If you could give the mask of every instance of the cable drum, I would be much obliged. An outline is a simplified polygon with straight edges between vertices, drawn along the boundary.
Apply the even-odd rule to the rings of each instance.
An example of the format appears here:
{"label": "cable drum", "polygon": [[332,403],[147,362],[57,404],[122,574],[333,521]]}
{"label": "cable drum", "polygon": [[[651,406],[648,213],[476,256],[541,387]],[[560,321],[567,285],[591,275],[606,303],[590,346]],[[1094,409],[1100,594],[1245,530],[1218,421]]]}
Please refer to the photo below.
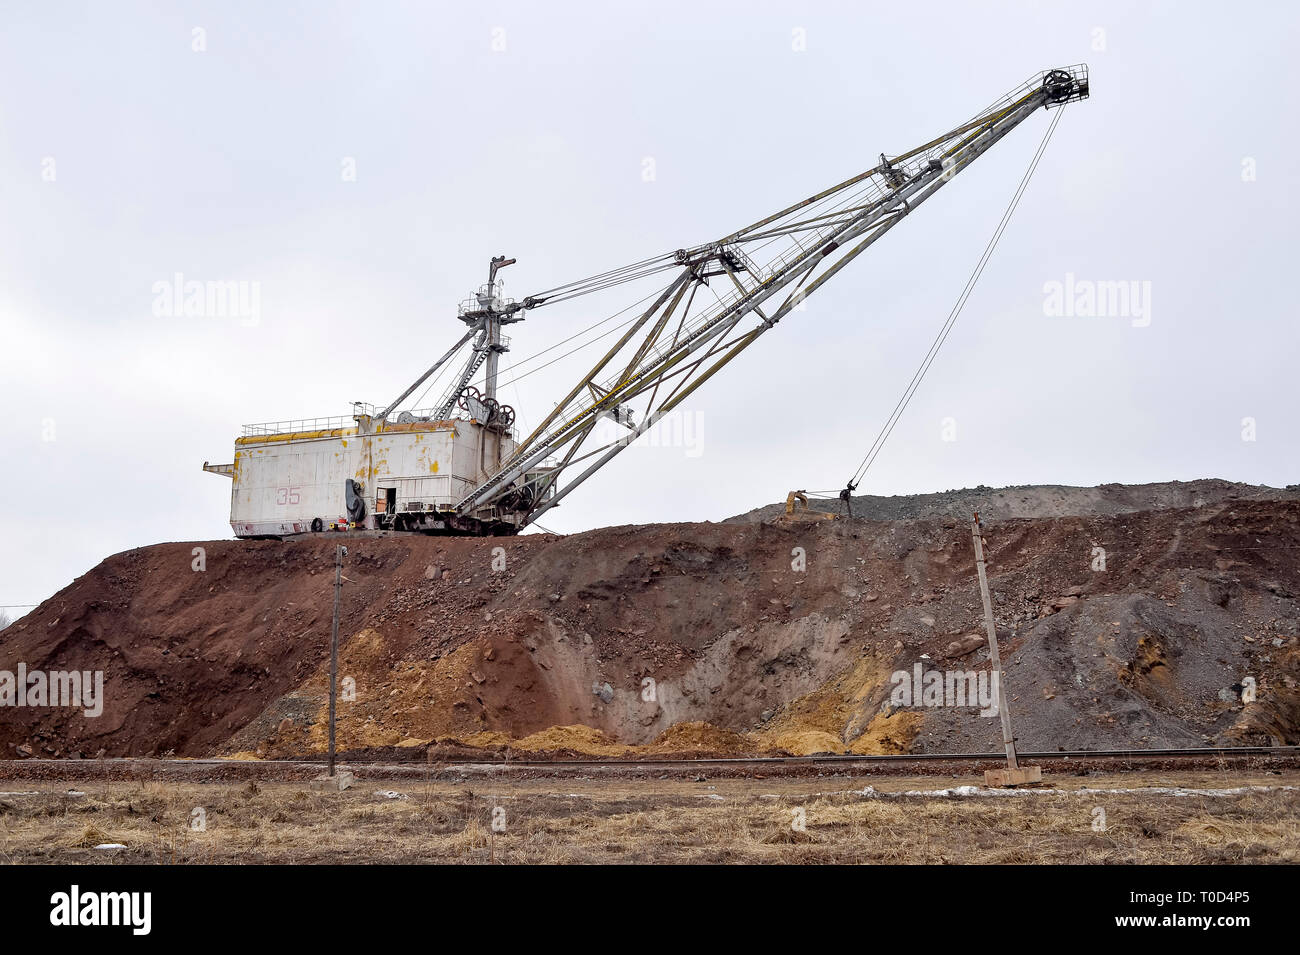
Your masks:
{"label": "cable drum", "polygon": [[472,418],[486,425],[498,426],[507,430],[513,425],[516,416],[512,406],[501,404],[497,399],[484,396],[476,386],[470,385],[461,392],[456,402],[458,407],[470,414]]}

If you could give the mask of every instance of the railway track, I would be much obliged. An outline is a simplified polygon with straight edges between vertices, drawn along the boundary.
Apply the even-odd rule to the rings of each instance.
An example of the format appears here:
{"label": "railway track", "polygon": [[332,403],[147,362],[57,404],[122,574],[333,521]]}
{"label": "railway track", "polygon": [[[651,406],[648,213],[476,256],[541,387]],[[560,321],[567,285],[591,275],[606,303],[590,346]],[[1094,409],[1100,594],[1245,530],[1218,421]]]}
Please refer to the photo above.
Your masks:
{"label": "railway track", "polygon": [[[490,761],[491,765],[538,767],[561,765],[575,767],[624,763],[650,767],[719,765],[723,766],[810,765],[857,763],[901,763],[918,762],[987,761],[1000,762],[1005,760],[1004,753],[926,754],[829,754],[801,756],[740,757],[710,757],[675,759],[598,760],[506,760]],[[1021,760],[1070,759],[1115,759],[1120,760],[1180,758],[1197,758],[1268,756],[1300,756],[1300,746],[1271,747],[1192,748],[1184,749],[1089,751],[1065,751],[1017,754]],[[482,765],[482,760],[466,761]],[[446,760],[444,764],[453,765],[455,761]]]}
{"label": "railway track", "polygon": [[[1003,764],[1005,757],[1002,753],[927,753],[878,755],[834,754],[783,756],[616,759],[472,759],[468,758],[392,760],[391,756],[360,754],[340,757],[339,766],[373,778],[436,776],[554,775],[594,774],[632,777],[654,773],[710,773],[715,775],[800,774],[822,771],[845,772],[925,773],[950,770],[959,766],[969,772]],[[325,757],[306,759],[282,760],[252,760],[168,758],[34,759],[0,761],[0,778],[45,777],[55,779],[105,778],[138,778],[142,776],[169,776],[199,778],[307,778],[323,771]],[[1300,766],[1300,746],[1257,746],[1249,747],[1204,747],[1161,749],[1089,750],[1020,753],[1024,763],[1055,765],[1069,763],[1078,768],[1188,768],[1246,763],[1274,767]]]}

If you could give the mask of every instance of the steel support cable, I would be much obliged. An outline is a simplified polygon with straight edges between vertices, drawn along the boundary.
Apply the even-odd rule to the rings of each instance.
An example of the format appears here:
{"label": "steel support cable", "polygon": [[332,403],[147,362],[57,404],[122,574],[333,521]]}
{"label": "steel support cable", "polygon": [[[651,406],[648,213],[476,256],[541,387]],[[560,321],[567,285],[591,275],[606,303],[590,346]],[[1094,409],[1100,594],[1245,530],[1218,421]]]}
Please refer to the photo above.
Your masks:
{"label": "steel support cable", "polygon": [[[810,212],[827,203],[834,203],[827,212],[822,213],[823,217],[828,216],[865,196],[870,192],[879,197],[861,207],[864,209],[878,207],[890,197],[881,193],[879,185],[870,178],[877,170],[872,171],[825,191],[810,205],[801,204],[783,213],[768,218],[767,223],[778,221],[796,210],[806,213]],[[994,120],[1003,116],[1006,110],[987,117],[952,132],[928,145],[941,143],[974,126],[980,126],[982,132]],[[696,325],[691,327],[692,332],[708,323],[708,310]],[[733,236],[739,244],[743,244],[750,239],[739,232]],[[776,241],[777,236],[773,236],[757,248],[762,249]],[[800,284],[817,267],[816,262],[804,276]],[[720,307],[724,305],[723,300],[713,291]],[[858,185],[857,189],[844,194],[852,185]],[[800,244],[799,248],[804,255],[808,251]],[[743,289],[740,296],[745,298]]]}
{"label": "steel support cable", "polygon": [[[741,242],[770,237],[774,238],[798,231],[821,220],[850,214],[877,206],[889,200],[891,196],[873,177],[882,173],[879,166],[864,175],[860,187],[822,213],[763,232],[745,235]],[[959,136],[965,136],[957,145],[947,149],[945,154],[950,154],[957,148],[975,139],[1033,95],[1032,90],[1020,99],[1000,109],[996,103],[962,126],[929,143],[889,160],[889,166],[909,159],[929,149],[940,147]],[[832,191],[802,212],[811,213],[819,206],[834,199],[839,193]],[[861,205],[843,209],[844,204],[869,195],[873,196],[872,200]],[[860,177],[835,188],[839,190],[858,183]],[[833,226],[839,223],[824,222],[821,227]]]}
{"label": "steel support cable", "polygon": [[[663,406],[667,406],[675,397],[681,389],[687,386],[691,378],[703,364],[724,348],[734,344],[742,335],[747,335],[748,331],[742,332],[735,338],[728,340],[727,336],[737,329],[734,325],[720,336],[717,341],[710,345],[707,351],[699,358],[674,370],[662,372],[656,379],[657,384],[665,382],[677,377],[682,376],[680,380],[664,400]],[[639,395],[639,390],[633,396]]]}
{"label": "steel support cable", "polygon": [[[691,279],[691,270],[685,270],[660,293],[653,304],[645,311],[620,327],[631,326],[587,375],[563,398],[555,406],[531,434],[520,443],[505,465],[482,487],[488,487],[500,482],[503,473],[522,459],[530,455],[532,449],[540,451],[551,445],[561,434],[570,430],[579,422],[577,416],[555,431],[538,441],[545,429],[551,427],[556,418],[565,415],[585,386],[589,391],[596,375],[620,353],[640,326],[665,304],[673,292]],[[588,408],[578,415],[584,417],[593,408]],[[592,403],[597,405],[603,398]],[[457,507],[465,505],[463,500]],[[481,488],[472,493],[478,494]]]}
{"label": "steel support cable", "polygon": [[849,483],[850,487],[857,485],[875,460],[910,401],[949,334],[989,260],[999,240],[1027,187],[1064,111],[1058,111],[1054,116],[1029,166],[991,238],[948,317],[919,367]]}
{"label": "steel support cable", "polygon": [[[676,262],[676,253],[663,253],[628,265],[536,293],[530,297],[557,302],[638,279],[672,267]],[[797,212],[810,212],[856,185],[866,183],[849,197],[865,194],[874,188],[879,198],[888,198],[872,178],[884,170],[877,166],[799,203],[724,238],[717,244],[751,241],[759,236],[755,231],[762,226],[773,223]],[[889,168],[966,133],[976,136],[1037,92],[1031,89],[1018,100],[1010,100],[1018,90],[993,104],[970,121],[923,145],[888,160]],[[844,205],[847,200],[841,199],[832,209]]]}
{"label": "steel support cable", "polygon": [[[764,232],[748,234],[738,240],[738,245],[767,238],[747,254],[752,256],[766,248],[783,236],[790,235],[797,231],[794,227],[823,220],[817,228],[833,230],[842,226],[843,222],[830,220],[848,215],[850,221],[861,212],[881,206],[890,200],[891,196],[874,177],[879,174],[879,166],[869,172],[823,194],[823,197],[808,207],[797,207],[796,211],[806,215],[839,198],[824,211],[809,218],[784,223]],[[856,189],[844,196],[840,194],[852,185],[858,185]],[[769,224],[779,223],[786,216],[779,216],[770,220]],[[950,139],[958,133],[954,132],[946,135]],[[948,140],[942,139],[934,142],[941,143]],[[848,204],[862,202],[855,206]]]}
{"label": "steel support cable", "polygon": [[[822,212],[805,218],[777,225],[772,229],[746,236],[740,243],[768,239],[758,249],[764,248],[777,238],[799,231],[832,228],[843,223],[829,220],[846,217],[850,220],[862,212],[878,207],[890,200],[891,194],[873,179],[868,179],[862,186]],[[810,213],[817,209],[819,203],[805,211]],[[847,203],[860,201],[861,204],[845,207]],[[829,202],[833,195],[821,202]]]}
{"label": "steel support cable", "polygon": [[[660,290],[656,290],[638,301],[616,312],[604,319],[550,346],[513,364],[510,370],[514,371],[531,361],[597,328],[606,323],[615,319],[619,316],[654,297]],[[445,374],[454,366],[454,363],[446,363],[412,406],[418,408],[420,403],[432,389],[435,384],[442,379]],[[630,323],[630,319],[629,322],[611,329],[599,336],[580,346],[560,357],[566,357],[581,349],[597,341],[609,334]],[[503,384],[509,385],[532,373],[530,372],[512,379]],[[575,296],[570,295],[564,298],[551,300],[549,301],[563,301]],[[637,279],[653,273],[654,272],[648,272],[641,275],[636,276]],[[467,342],[472,335],[469,335],[461,344],[460,348]],[[544,365],[532,371],[542,370],[540,369],[548,366]],[[657,269],[653,271],[662,271],[665,269]],[[652,260],[644,260],[648,262]]]}
{"label": "steel support cable", "polygon": [[625,274],[655,267],[672,259],[672,254],[662,254],[657,256],[636,262],[554,287],[536,293],[530,297],[539,298],[566,293],[573,290],[614,280]]}
{"label": "steel support cable", "polygon": [[[797,214],[807,215],[835,200],[828,210],[803,221],[810,222],[835,215],[846,214],[854,210],[840,208],[873,191],[877,197],[876,201],[860,207],[864,209],[887,197],[879,185],[872,178],[878,170],[872,169],[826,190],[812,199],[788,208],[764,220],[762,224],[772,224]],[[755,232],[755,226],[736,232],[713,244],[713,246],[735,245],[740,246],[766,238],[767,240],[747,254],[751,255],[765,248],[782,235],[788,234],[790,223],[772,230]],[[861,184],[859,188],[846,196],[842,194],[851,187]],[[697,246],[696,250],[707,250],[710,246]]]}
{"label": "steel support cable", "polygon": [[[874,204],[865,204],[838,211],[828,212],[815,217],[786,225],[760,234],[747,241],[770,240],[842,225],[852,220],[858,213],[871,207]],[[770,243],[765,242],[761,248]]]}
{"label": "steel support cable", "polygon": [[[714,327],[717,331],[721,331],[725,334],[726,330],[717,324],[727,319],[727,313],[733,309],[739,307],[747,299],[751,298],[761,290],[761,286],[745,294],[741,294],[731,299],[737,304],[722,310],[722,313],[712,318],[708,317],[710,313],[706,312],[690,334],[684,341],[688,343],[694,339],[707,332],[711,335],[717,333],[707,331]],[[663,362],[671,360],[669,367],[673,364],[683,359],[685,354],[674,357],[667,355],[662,356],[647,364],[644,371],[633,377],[633,380],[640,378],[649,373],[650,370],[658,366]],[[823,282],[841,268],[844,263],[848,261],[848,258],[842,260],[821,278],[814,283],[814,286]],[[794,261],[798,261],[809,257],[816,254],[818,250],[814,247],[811,251],[800,246],[800,253]],[[815,270],[817,266],[824,256],[807,262],[808,267],[801,282],[806,279],[808,274]],[[887,223],[877,221],[866,228],[873,230],[885,230],[892,226],[893,222]],[[730,319],[730,324],[727,328],[735,325],[745,312],[738,312],[735,317]],[[577,422],[581,417],[587,413],[590,409],[589,408],[580,412],[570,423],[570,425]],[[704,379],[691,386],[681,397],[684,397],[696,388]],[[794,267],[793,261],[785,266],[786,271]],[[729,355],[724,359],[723,363],[731,360],[734,355]],[[551,436],[552,439],[557,437],[562,433],[563,429]],[[853,200],[849,199],[841,200],[841,204]],[[765,327],[770,327],[769,323],[765,319],[764,324]],[[779,217],[769,217],[769,222],[774,220]],[[976,152],[971,161],[978,156],[979,152]],[[714,371],[710,371],[706,377],[711,376]],[[688,348],[687,354],[694,349]],[[823,193],[823,196],[829,194],[829,190],[828,193]],[[840,237],[840,241],[843,241],[843,237]],[[747,343],[748,339],[742,340]],[[710,353],[715,349],[711,348]],[[801,206],[801,208],[806,208],[806,206]],[[781,308],[777,310],[781,313]],[[680,402],[680,398],[675,400]]]}
{"label": "steel support cable", "polygon": [[[845,205],[865,197],[874,189],[878,198],[859,207],[862,211],[872,207],[889,198],[873,179],[868,178],[862,187],[839,200],[825,211],[805,221],[811,222],[817,219],[826,219],[832,216],[847,215],[853,212],[853,208],[843,209]],[[768,237],[748,254],[753,255],[769,246],[779,238],[789,233],[790,223],[765,232],[744,236],[736,241],[741,245]],[[812,206],[798,211],[811,212],[840,194],[836,192],[826,196]],[[834,228],[839,223],[825,222],[820,228]],[[876,174],[874,170],[868,175]],[[780,222],[779,218],[772,222]]]}
{"label": "steel support cable", "polygon": [[[581,336],[639,306],[662,293],[663,289],[658,289],[610,316],[534,354],[513,365],[511,370],[516,371],[523,365]],[[639,315],[633,317],[607,330],[546,363],[521,374],[498,385],[498,388],[513,384],[593,344],[636,321]]]}
{"label": "steel support cable", "polygon": [[546,305],[564,302],[586,295],[606,290],[679,268],[678,263],[672,262],[635,273],[631,273],[620,278],[581,288],[546,298],[541,304]]}
{"label": "steel support cable", "polygon": [[[523,399],[516,385],[513,389],[514,393],[515,409],[517,419],[524,427],[524,431],[530,431],[522,411],[523,403]],[[502,353],[502,359],[506,367],[504,370],[505,374],[512,374],[515,366],[509,361],[508,352]],[[512,385],[512,380],[508,380],[497,387],[502,388]]]}
{"label": "steel support cable", "polygon": [[551,301],[553,296],[562,295],[570,298],[569,293],[574,290],[607,283],[619,284],[630,279],[623,279],[624,275],[634,272],[650,274],[676,264],[675,253],[664,253],[637,262],[565,284],[527,296],[531,298],[545,299]]}
{"label": "steel support cable", "polygon": [[[431,380],[419,397],[411,405],[412,410],[418,410],[428,393],[437,385],[444,380],[444,376],[464,366],[458,362],[447,361]],[[471,332],[457,349],[458,353],[473,337],[474,333],[472,329]]]}
{"label": "steel support cable", "polygon": [[[1036,94],[1037,90],[1028,88],[1032,85],[1032,80],[1001,99],[970,121],[941,135],[935,139],[889,160],[883,166],[891,168],[897,163],[904,162],[979,127],[988,127],[1005,117]],[[724,243],[740,240],[744,236],[794,213],[820,204],[823,200],[865,180],[886,170],[879,165],[769,216],[726,237]],[[1023,90],[1028,90],[1019,99],[1011,100]],[[1008,104],[1000,107],[1001,102]]]}
{"label": "steel support cable", "polygon": [[[539,433],[550,424],[550,419],[542,425],[524,443],[494,477],[475,490],[456,506],[461,509],[472,503],[480,503],[516,471],[557,443],[569,432],[618,393],[630,394],[640,389],[634,385],[653,371],[664,371],[681,361],[700,344],[734,326],[746,312],[754,308],[766,284],[734,297],[733,304],[712,316],[707,312],[680,344],[685,347],[685,351],[674,350],[672,354],[658,354],[637,373],[616,386],[611,386],[603,397],[588,404],[582,403],[569,420],[542,438]],[[795,209],[806,209],[834,193],[840,192],[847,186],[859,183],[877,170],[872,170],[769,217],[713,245],[713,251],[730,241],[734,241],[744,234],[783,218]],[[736,341],[730,350],[702,377],[660,410],[667,411],[686,397],[712,376],[721,366],[726,364],[755,337],[774,323],[766,320],[763,326]],[[968,129],[980,128],[981,137],[997,128],[997,122],[1006,116],[1016,116],[1009,108],[998,113],[943,135],[926,146],[911,151],[908,155],[914,155],[935,144],[942,144]],[[807,260],[818,253],[818,248],[806,249],[800,246],[800,252],[791,260],[781,259],[780,273],[784,277],[789,275],[793,269],[816,264]],[[1016,125],[1040,104],[1027,102],[1040,94],[1036,92],[1015,103],[1021,116],[1008,129]],[[860,244],[850,256],[841,259],[839,263],[813,284],[813,289],[836,273],[846,261],[872,241],[874,237]],[[844,225],[827,237],[841,242],[852,225]],[[573,394],[551,415],[552,420],[559,413],[567,413]],[[604,458],[586,471],[573,486],[580,482],[603,463]],[[541,511],[554,507],[567,490],[545,506]],[[984,151],[972,145],[971,161]],[[989,143],[995,142],[1005,134],[1005,130],[992,137]],[[917,182],[928,186],[932,181],[928,176]],[[922,201],[935,190],[931,189],[915,200]],[[701,249],[707,253],[711,248],[706,246]],[[880,234],[890,226],[880,227]]]}
{"label": "steel support cable", "polygon": [[[685,351],[674,350],[666,354],[658,353],[650,360],[644,363],[641,370],[621,384],[609,386],[608,393],[602,401],[617,391],[625,391],[630,385],[666,363],[668,368],[681,361],[696,348],[691,343],[704,334],[711,336],[720,333],[725,337],[728,330],[739,322],[748,308],[729,317],[728,312],[739,307],[762,290],[761,286],[747,292],[741,291],[727,299],[734,304],[722,308],[717,314],[708,309],[698,318],[696,324],[690,327],[688,335],[679,344]],[[549,444],[558,439],[592,411],[599,402],[593,402],[589,405],[583,405],[578,408],[571,419],[557,430],[545,437],[542,444]],[[535,447],[531,441],[517,451],[510,464],[518,460],[531,448]],[[712,371],[684,393],[683,398],[712,375]],[[799,257],[805,257],[815,253],[816,249],[810,251],[804,248]],[[730,354],[723,360],[723,364],[731,360],[734,354]],[[729,321],[730,325],[724,327],[718,323]],[[713,353],[717,346],[713,346],[708,354]],[[811,262],[810,266],[815,267],[816,262]],[[700,340],[701,345],[708,338]],[[851,201],[847,198],[840,203]],[[769,217],[770,222],[777,217]],[[724,303],[719,297],[719,305]],[[639,389],[631,393],[639,393]]]}
{"label": "steel support cable", "polygon": [[[508,371],[515,372],[522,366],[551,351],[617,318],[621,315],[654,297],[662,290],[656,290],[634,303],[550,346],[511,365]],[[635,317],[610,329],[543,365],[501,383],[498,387],[503,387],[514,384],[523,378],[581,350],[634,321]],[[417,407],[432,388],[455,364],[447,363],[413,405]]]}
{"label": "steel support cable", "polygon": [[[629,282],[669,269],[677,265],[675,253],[664,253],[618,268],[532,294],[528,298],[545,299],[545,304],[561,301]],[[855,179],[827,192],[812,208],[835,197],[844,189],[861,180]],[[862,195],[875,184],[869,184],[851,195]],[[757,236],[745,236],[741,241],[753,240]],[[863,175],[869,177],[874,174],[874,170]],[[843,205],[846,200],[842,200],[837,205]]]}
{"label": "steel support cable", "polygon": [[1059,112],[1054,118],[1045,135],[995,232],[935,341],[876,439],[850,483],[851,486],[858,484],[879,453],[903,413],[946,339],[978,280],[1020,199],[1040,159],[1060,117]]}
{"label": "steel support cable", "polygon": [[547,289],[537,294],[548,294],[591,283],[604,280],[622,273],[654,265],[661,262],[670,261],[674,258],[675,253],[662,253],[595,274],[585,278],[563,283],[558,286]]}
{"label": "steel support cable", "polygon": [[421,404],[427,395],[443,378],[451,369],[459,366],[448,363],[430,382],[423,392],[412,404],[412,411],[419,410]]}
{"label": "steel support cable", "polygon": [[[692,286],[690,296],[684,308],[673,336],[673,340],[669,348],[670,352],[675,349],[692,307],[698,290],[701,283],[697,282]],[[659,378],[656,382],[647,402],[645,414],[652,414],[660,385],[663,379]]]}
{"label": "steel support cable", "polygon": [[[521,360],[513,365],[513,370],[517,371],[525,365],[539,357],[593,330],[651,299],[662,290],[656,290],[629,306],[598,322],[551,346]],[[522,374],[504,384],[511,384],[520,380],[524,377],[551,365],[562,358],[567,357],[624,327],[634,319],[630,320],[612,328],[598,336],[546,364]],[[850,194],[848,198],[843,198],[827,212],[823,213],[822,218],[834,215],[843,215],[855,211],[851,209],[845,210],[838,208],[864,194],[875,184],[870,184]],[[547,304],[554,302],[567,300],[583,292],[572,295],[566,295],[561,298],[554,298],[548,299]],[[659,261],[665,257],[661,256],[645,260],[637,265]],[[779,236],[773,236],[757,248],[761,249],[767,246]],[[644,277],[655,272],[662,271],[671,266],[666,266],[636,277]],[[569,285],[556,287],[559,291],[581,283],[575,282]],[[835,197],[837,193],[833,193],[820,201],[825,202]],[[613,270],[602,275],[612,275],[622,270]],[[759,237],[748,237],[740,242],[750,241]],[[550,293],[538,293],[537,298]],[[870,203],[866,206],[859,207],[864,209],[875,203]],[[717,304],[722,304],[720,297]],[[828,223],[828,225],[834,225],[839,223]],[[677,265],[674,261],[671,265]],[[635,266],[628,266],[629,269]],[[597,279],[603,276],[596,276]]]}

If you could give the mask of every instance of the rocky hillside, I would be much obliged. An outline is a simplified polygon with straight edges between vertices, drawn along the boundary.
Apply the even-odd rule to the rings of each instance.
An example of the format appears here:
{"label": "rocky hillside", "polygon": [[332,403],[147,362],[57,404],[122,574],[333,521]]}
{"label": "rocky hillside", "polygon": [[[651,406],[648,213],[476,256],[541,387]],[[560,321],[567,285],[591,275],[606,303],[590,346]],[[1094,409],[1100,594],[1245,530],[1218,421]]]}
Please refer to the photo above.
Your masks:
{"label": "rocky hillside", "polygon": [[[925,497],[895,502],[910,517],[803,524],[740,522],[607,528],[568,537],[530,536],[515,539],[359,538],[348,540],[340,670],[356,697],[339,705],[341,747],[413,747],[598,753],[994,751],[998,721],[969,706],[900,705],[890,675],[912,669],[988,672],[969,523],[932,509],[968,506]],[[999,518],[996,506],[983,505],[991,584],[1017,734],[1024,749],[1168,746],[1217,742],[1300,742],[1300,510],[1292,496],[1212,482],[1185,485],[1090,489],[1103,513],[1077,514],[1082,493],[1062,488],[1060,515]],[[159,544],[110,557],[0,635],[0,671],[102,670],[104,712],[91,718],[72,707],[11,707],[0,722],[0,756],[294,754],[321,749],[335,539]],[[968,492],[988,502],[1042,499],[1042,488]],[[1258,698],[1241,701],[1252,677]]]}
{"label": "rocky hillside", "polygon": [[[1210,479],[1188,482],[1168,482],[1137,485],[1108,484],[1090,488],[1058,485],[1031,485],[1002,488],[981,487],[924,494],[891,496],[852,495],[852,515],[858,518],[890,521],[948,517],[966,521],[977,511],[984,520],[995,519],[1115,515],[1155,509],[1196,508],[1238,500],[1300,501],[1300,484],[1281,489]],[[784,514],[784,501],[763,506],[729,519],[733,522],[761,522]],[[845,514],[844,504],[832,495],[829,500],[812,503],[812,507]]]}

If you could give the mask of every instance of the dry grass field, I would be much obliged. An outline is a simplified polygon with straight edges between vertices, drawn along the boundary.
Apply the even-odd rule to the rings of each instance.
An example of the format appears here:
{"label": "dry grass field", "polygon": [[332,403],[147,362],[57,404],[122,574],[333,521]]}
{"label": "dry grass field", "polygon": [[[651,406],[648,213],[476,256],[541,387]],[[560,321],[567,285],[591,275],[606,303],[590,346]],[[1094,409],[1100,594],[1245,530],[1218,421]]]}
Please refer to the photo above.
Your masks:
{"label": "dry grass field", "polygon": [[[0,861],[7,863],[502,863],[1223,863],[1300,862],[1300,788],[1300,772],[1253,776],[1210,772],[1061,777],[1045,784],[1056,792],[1021,795],[900,795],[977,784],[976,778],[857,778],[598,781],[584,779],[401,783],[362,781],[343,793],[321,794],[300,783],[93,782],[67,792],[67,784],[4,782],[0,794]],[[1155,787],[1221,790],[1246,786],[1272,787],[1231,794],[1168,794]]]}

